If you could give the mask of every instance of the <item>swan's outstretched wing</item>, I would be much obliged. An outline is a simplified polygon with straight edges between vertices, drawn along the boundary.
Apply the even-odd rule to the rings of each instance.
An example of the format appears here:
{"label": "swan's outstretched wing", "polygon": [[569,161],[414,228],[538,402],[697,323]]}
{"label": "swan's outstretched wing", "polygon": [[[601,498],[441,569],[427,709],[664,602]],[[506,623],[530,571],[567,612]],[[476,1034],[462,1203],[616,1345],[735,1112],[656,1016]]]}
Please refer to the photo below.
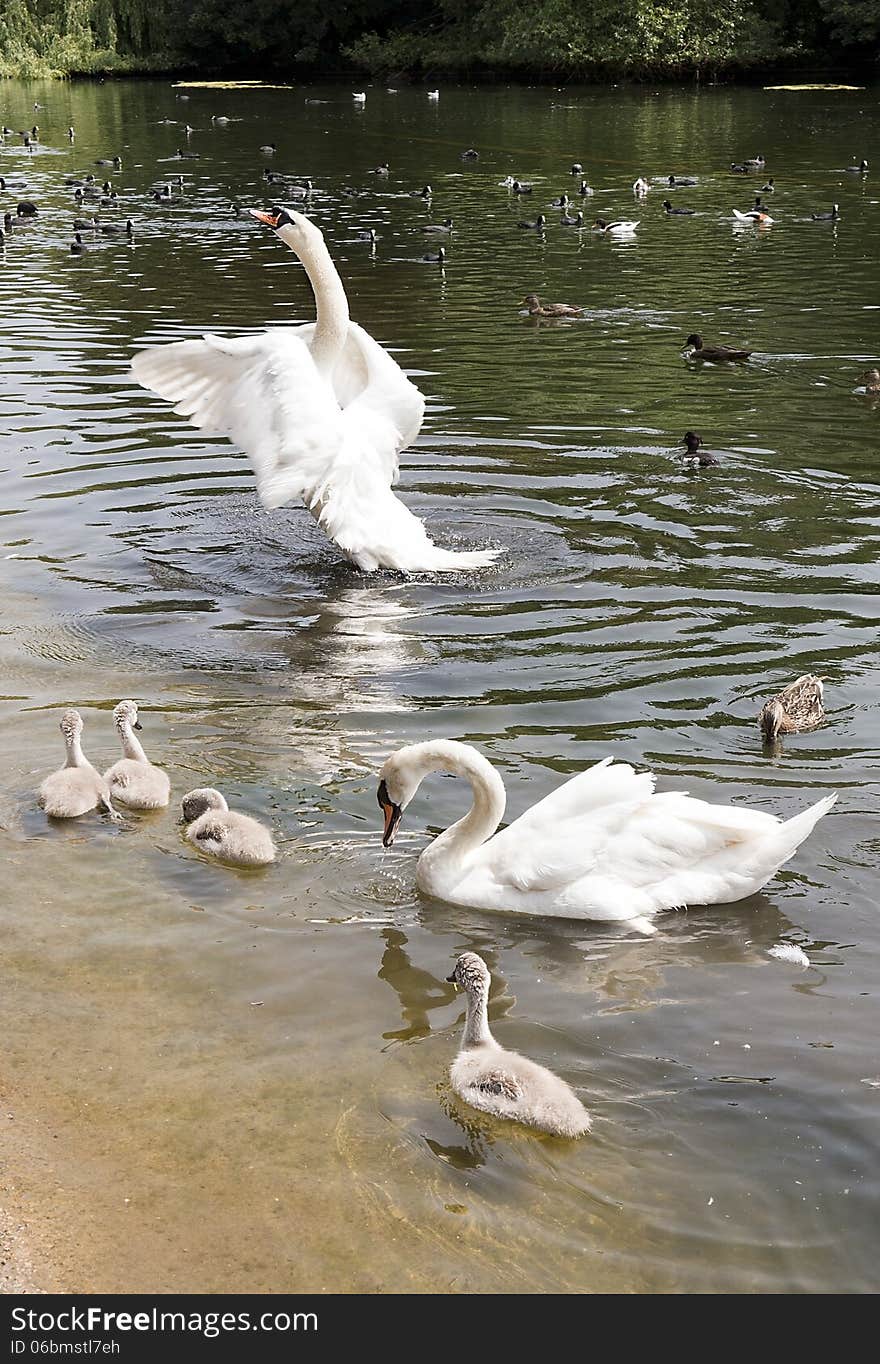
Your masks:
{"label": "swan's outstretched wing", "polygon": [[174,410],[199,428],[226,432],[248,454],[254,467],[260,497],[266,507],[276,507],[299,496],[308,502],[331,468],[344,443],[343,418],[332,389],[316,368],[306,341],[295,330],[274,329],[257,334],[227,339],[214,336],[151,347],[134,355],[131,368],[137,381],[175,405]]}
{"label": "swan's outstretched wing", "polygon": [[[254,466],[261,500],[270,508],[300,497],[327,534],[362,569],[392,568],[403,572],[446,571],[484,567],[496,557],[496,551],[458,553],[435,547],[420,520],[390,491],[399,453],[421,419],[421,397],[393,361],[372,342],[391,370],[359,338],[371,339],[353,325],[346,347],[355,346],[355,360],[333,373],[341,395],[354,394],[343,409],[338,395],[316,368],[307,343],[312,326],[227,339],[212,336],[149,348],[134,356],[131,369],[140,383],[175,404],[175,410],[199,428],[225,431],[247,452]],[[385,411],[383,391],[369,376],[379,372],[382,386],[397,378],[396,399]]]}
{"label": "swan's outstretched wing", "polygon": [[607,760],[572,779],[483,846],[484,866],[500,884],[525,892],[571,891],[574,905],[589,902],[595,916],[612,918],[693,904],[734,902],[763,885],[790,857],[835,799],[829,797],[785,823],[769,813],[741,807],[713,805],[680,793],[654,794],[652,774],[637,774],[625,764],[613,765]]}
{"label": "swan's outstretched wing", "polygon": [[[332,374],[332,384],[338,403],[349,420],[366,422],[380,453],[387,462],[388,481],[393,483],[397,480],[399,456],[418,436],[423,420],[425,403],[422,393],[404,374],[399,365],[375,339],[356,323],[350,322],[345,346]],[[315,324],[306,324],[296,330],[309,343],[315,331]]]}

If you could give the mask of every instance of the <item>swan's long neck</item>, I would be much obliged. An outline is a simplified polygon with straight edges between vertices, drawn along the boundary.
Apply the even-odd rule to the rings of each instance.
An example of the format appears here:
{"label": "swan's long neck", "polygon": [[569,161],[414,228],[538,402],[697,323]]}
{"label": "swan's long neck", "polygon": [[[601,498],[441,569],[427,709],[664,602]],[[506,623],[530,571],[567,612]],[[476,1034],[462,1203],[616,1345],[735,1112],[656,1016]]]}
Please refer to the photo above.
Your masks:
{"label": "swan's long neck", "polygon": [[149,761],[142,746],[133,731],[130,722],[126,720],[118,726],[124,754],[126,758],[145,763]]}
{"label": "swan's long neck", "polygon": [[313,359],[320,370],[329,375],[337,362],[347,339],[350,317],[347,297],[341,280],[322,236],[316,227],[313,231],[308,247],[303,249],[301,237],[297,237],[297,246],[286,234],[292,230],[285,226],[280,229],[279,234],[301,259],[313,290],[316,306],[316,327],[310,348]]}
{"label": "swan's long neck", "polygon": [[72,735],[66,739],[66,761],[65,766],[69,768],[86,766],[90,765],[83,752],[79,735]]}
{"label": "swan's long neck", "polygon": [[465,1029],[463,1039],[463,1047],[473,1047],[493,1041],[488,1022],[487,1008],[488,998],[488,986],[486,982],[480,981],[467,991],[467,1008]]}
{"label": "swan's long neck", "polygon": [[440,740],[412,746],[408,753],[411,775],[416,778],[416,788],[430,772],[442,772],[463,776],[469,781],[473,795],[473,802],[470,810],[464,817],[436,838],[423,857],[433,860],[437,855],[463,857],[483,844],[496,830],[504,814],[506,799],[504,787],[500,777],[488,761],[469,745],[449,740]]}

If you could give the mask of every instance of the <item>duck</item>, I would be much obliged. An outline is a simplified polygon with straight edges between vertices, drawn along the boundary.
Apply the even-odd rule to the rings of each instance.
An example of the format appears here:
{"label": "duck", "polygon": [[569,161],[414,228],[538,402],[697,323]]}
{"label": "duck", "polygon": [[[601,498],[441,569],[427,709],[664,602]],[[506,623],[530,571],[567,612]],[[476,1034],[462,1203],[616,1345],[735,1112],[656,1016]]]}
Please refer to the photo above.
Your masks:
{"label": "duck", "polygon": [[97,159],[92,163],[98,166],[111,166],[120,171],[122,167],[122,157],[117,155],[111,158],[101,158]]}
{"label": "duck", "polygon": [[471,744],[442,739],[408,745],[391,755],[381,767],[377,797],[383,816],[382,845],[391,847],[404,813],[425,778],[433,772],[463,776],[471,786],[474,801],[466,816],[437,836],[419,856],[415,880],[422,891],[438,900],[467,907],[554,918],[626,922],[644,934],[656,931],[651,921],[657,913],[691,905],[728,904],[755,894],[790,860],[821,817],[832,808],[837,794],[822,799],[786,822],[769,813],[742,807],[710,804],[680,792],[655,793],[655,777],[607,757],[568,780],[499,833],[506,802],[504,786],[494,767]]}
{"label": "duck", "polygon": [[730,163],[730,172],[741,174],[748,174],[745,164]]}
{"label": "duck", "polygon": [[763,169],[765,166],[765,158],[760,154],[754,158],[744,159],[742,165],[750,170],[759,169]]}
{"label": "duck", "polygon": [[552,1135],[570,1138],[582,1137],[592,1129],[590,1115],[567,1083],[545,1067],[499,1045],[491,1033],[488,1021],[488,1004],[491,976],[484,959],[470,950],[459,956],[448,980],[466,993],[466,1020],[460,1049],[450,1068],[450,1082],[454,1093],[472,1107],[498,1118],[508,1119]]}
{"label": "duck", "polygon": [[687,431],[680,443],[687,447],[680,457],[686,462],[701,467],[706,467],[718,465],[719,461],[710,453],[703,448],[704,444],[702,437],[693,431]]}
{"label": "duck", "polygon": [[187,825],[185,838],[204,853],[219,860],[245,867],[263,867],[275,861],[277,850],[270,831],[261,823],[250,816],[231,811],[224,796],[214,788],[198,788],[183,796],[181,824]]}
{"label": "duck", "polygon": [[464,150],[460,155],[460,160],[478,160],[480,155],[479,151],[471,147]]}
{"label": "duck", "polygon": [[674,207],[670,200],[665,199],[662,205],[667,215],[676,215],[693,216],[697,211],[687,207]]}
{"label": "duck", "polygon": [[362,571],[449,572],[482,568],[494,562],[499,550],[453,551],[435,545],[422,521],[391,490],[398,477],[400,455],[417,437],[424,417],[424,398],[388,352],[350,318],[349,300],[320,228],[303,213],[277,207],[269,212],[251,209],[250,215],[275,232],[279,240],[299,257],[314,293],[317,316],[315,324],[274,327],[236,337],[208,336],[149,347],[132,357],[132,371],[137,381],[174,405],[197,428],[225,432],[247,452],[255,469],[258,493],[265,507],[277,508],[292,500],[301,501],[330,540]]}
{"label": "duck", "polygon": [[[89,173],[82,178],[66,177],[64,180],[64,185],[72,188],[81,187],[93,184],[96,179],[95,174]],[[3,183],[0,179],[0,188],[3,188]]]}
{"label": "duck", "polygon": [[73,254],[80,254],[86,251],[87,248],[79,232],[76,232],[73,240],[70,244],[70,252]]}
{"label": "duck", "polygon": [[811,221],[837,221],[840,217],[839,204],[833,203],[831,211],[811,214]]}
{"label": "duck", "polygon": [[375,246],[377,235],[375,228],[359,230],[355,233],[355,240],[359,241],[368,242]]}
{"label": "duck", "polygon": [[549,206],[563,209],[567,208],[570,202],[571,202],[568,194],[564,193],[557,198],[551,201]]}
{"label": "duck", "polygon": [[860,384],[864,385],[865,394],[880,394],[880,369],[873,367],[864,372],[860,377]]}
{"label": "duck", "polygon": [[535,230],[539,232],[543,232],[546,225],[546,219],[545,215],[541,214],[533,221],[522,220],[517,223],[518,228],[525,230]]}
{"label": "duck", "polygon": [[134,236],[133,223],[129,218],[124,225],[117,223],[103,223],[97,225],[101,233],[105,235],[116,235],[125,234],[131,240]]}
{"label": "duck", "polygon": [[595,194],[595,190],[590,186],[586,180],[582,180],[577,193],[582,197],[587,197]]}
{"label": "duck", "polygon": [[189,150],[185,150],[178,147],[175,153],[175,159],[200,159],[200,154]]}
{"label": "duck", "polygon": [[99,225],[98,220],[94,217],[90,219],[74,218],[73,227],[75,232],[90,231],[98,230]]}
{"label": "duck", "polygon": [[756,207],[751,210],[742,212],[734,208],[732,211],[735,219],[741,222],[749,222],[759,226],[765,226],[773,224],[774,220],[762,207]]}
{"label": "duck", "polygon": [[639,220],[635,221],[622,220],[609,222],[601,218],[597,218],[593,225],[593,229],[607,235],[625,235],[634,233],[640,224]]}
{"label": "duck", "polygon": [[583,316],[583,308],[562,303],[555,303],[543,304],[538,296],[533,293],[524,297],[521,301],[521,306],[525,305],[528,309],[530,316],[548,318],[579,317]]}
{"label": "duck", "polygon": [[259,147],[259,151],[263,154],[268,155],[272,155],[276,153],[277,149],[276,144],[272,143],[268,144],[264,144]]}
{"label": "duck", "polygon": [[167,183],[161,190],[151,191],[151,197],[155,202],[162,203],[170,203],[173,199],[173,194],[171,184]]}
{"label": "duck", "polygon": [[426,200],[430,200],[433,195],[433,187],[428,183],[423,186],[421,190],[415,191],[412,192],[412,196]]}
{"label": "duck", "polygon": [[775,193],[775,185],[774,180],[771,176],[768,180],[766,184],[761,187],[761,193],[766,194]]}
{"label": "duck", "polygon": [[363,104],[366,100],[366,92],[352,92],[352,99],[357,103]]}
{"label": "duck", "polygon": [[524,182],[514,179],[511,186],[512,192],[516,195],[524,195],[531,194],[534,188],[533,184],[529,182]]}
{"label": "duck", "polygon": [[385,162],[367,172],[367,173],[381,177],[387,177],[390,172],[389,163]]}
{"label": "duck", "polygon": [[809,673],[799,677],[791,684],[763,704],[758,716],[758,723],[765,740],[772,743],[780,734],[801,732],[813,729],[820,725],[825,716],[823,701],[823,680]]}
{"label": "duck", "polygon": [[578,162],[575,162],[571,165],[569,173],[573,176],[582,175],[584,169],[582,164]]}
{"label": "duck", "polygon": [[669,188],[686,187],[690,187],[695,186],[698,182],[696,177],[677,177],[673,174],[670,174],[667,179],[667,184]]}
{"label": "duck", "polygon": [[75,818],[100,807],[114,819],[120,819],[113,807],[109,788],[105,780],[84,756],[81,742],[84,725],[80,713],[74,709],[67,709],[61,717],[60,727],[65,742],[66,756],[65,766],[47,777],[39,787],[39,802],[46,814],[54,818]]}
{"label": "duck", "polygon": [[123,758],[111,766],[104,775],[112,796],[120,803],[132,809],[145,810],[164,808],[170,803],[170,780],[165,772],[151,763],[134,731],[140,731],[142,727],[139,721],[137,704],[131,700],[123,700],[114,707],[113,716],[124,754]]}
{"label": "duck", "polygon": [[720,346],[704,345],[702,335],[693,332],[688,337],[685,343],[684,351],[688,354],[688,358],[719,362],[724,361],[738,361],[747,360],[754,352],[749,350]]}
{"label": "duck", "polygon": [[645,177],[639,176],[633,184],[632,187],[633,192],[637,195],[642,195],[647,193],[652,188],[649,182]]}
{"label": "duck", "polygon": [[846,168],[846,173],[853,174],[859,174],[864,175],[868,173],[868,160],[863,158],[857,166],[851,166]]}
{"label": "duck", "polygon": [[25,217],[32,217],[38,215],[38,207],[31,201],[23,200],[18,202],[16,210],[16,216],[20,218]]}
{"label": "duck", "polygon": [[437,252],[427,253],[420,258],[422,263],[435,263],[444,265],[446,257],[446,250],[441,246]]}
{"label": "duck", "polygon": [[433,89],[426,92],[428,99],[434,101],[439,100],[440,94],[439,89]]}
{"label": "duck", "polygon": [[584,214],[580,210],[576,215],[562,214],[559,221],[561,226],[571,226],[580,228],[584,227]]}
{"label": "duck", "polygon": [[211,123],[222,126],[228,124],[231,120],[226,116],[211,116]]}
{"label": "duck", "polygon": [[12,214],[8,211],[4,213],[3,225],[5,233],[10,234],[13,230],[14,226]]}
{"label": "duck", "polygon": [[452,232],[453,228],[453,218],[447,217],[442,224],[425,225],[420,228],[421,232],[427,234],[448,234]]}

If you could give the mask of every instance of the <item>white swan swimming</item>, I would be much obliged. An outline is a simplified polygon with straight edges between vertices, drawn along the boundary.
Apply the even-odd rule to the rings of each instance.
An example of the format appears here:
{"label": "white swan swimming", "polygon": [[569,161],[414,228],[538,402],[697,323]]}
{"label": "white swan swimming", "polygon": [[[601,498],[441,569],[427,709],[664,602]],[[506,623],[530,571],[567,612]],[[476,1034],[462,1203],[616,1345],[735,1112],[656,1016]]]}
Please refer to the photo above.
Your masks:
{"label": "white swan swimming", "polygon": [[461,1048],[450,1069],[450,1078],[454,1092],[473,1107],[497,1117],[510,1119],[558,1136],[579,1137],[591,1130],[590,1116],[568,1084],[543,1066],[500,1046],[492,1035],[488,1022],[487,1006],[491,977],[485,962],[474,952],[465,952],[458,959],[449,980],[462,988],[467,994],[466,1022]]}
{"label": "white swan swimming", "polygon": [[103,774],[113,798],[132,809],[147,810],[163,808],[168,805],[170,797],[170,780],[165,772],[151,763],[134,731],[142,728],[138,716],[138,707],[134,701],[122,700],[114,709],[113,716],[120,739],[124,756]]}
{"label": "white swan swimming", "polygon": [[215,336],[152,347],[133,356],[132,369],[137,381],[169,401],[196,427],[226,431],[249,455],[255,470],[259,495],[268,508],[300,497],[323,530],[360,569],[440,572],[485,567],[499,551],[454,552],[434,545],[421,522],[390,490],[397,478],[399,454],[418,436],[425,400],[383,348],[350,318],[346,294],[320,231],[304,214],[280,209],[271,214],[250,210],[253,216],[272,227],[302,261],[315,294],[317,323],[226,339]]}
{"label": "white swan swimming", "polygon": [[56,818],[75,818],[100,806],[116,821],[121,818],[113,808],[109,788],[106,782],[84,755],[81,743],[83,720],[78,711],[70,709],[63,713],[60,725],[66,748],[66,765],[46,778],[39,788],[39,803],[47,815]]}
{"label": "white swan swimming", "polygon": [[701,904],[732,903],[758,892],[789,859],[836,800],[835,793],[785,822],[766,812],[711,804],[676,792],[654,794],[655,777],[606,758],[568,781],[498,834],[506,803],[503,783],[491,764],[470,745],[450,740],[438,740],[406,746],[387,759],[381,770],[378,799],[384,814],[383,844],[391,845],[403,812],[427,775],[435,771],[465,776],[475,797],[469,814],[442,833],[420,854],[417,870],[417,884],[430,895],[455,904],[536,915],[603,921],[629,921],[642,932],[655,932],[649,920],[656,912]]}
{"label": "white swan swimming", "polygon": [[231,811],[223,795],[214,788],[200,788],[187,793],[182,800],[182,817],[180,823],[187,825],[185,837],[205,854],[230,863],[245,867],[262,867],[274,861],[277,854],[270,830],[250,816]]}

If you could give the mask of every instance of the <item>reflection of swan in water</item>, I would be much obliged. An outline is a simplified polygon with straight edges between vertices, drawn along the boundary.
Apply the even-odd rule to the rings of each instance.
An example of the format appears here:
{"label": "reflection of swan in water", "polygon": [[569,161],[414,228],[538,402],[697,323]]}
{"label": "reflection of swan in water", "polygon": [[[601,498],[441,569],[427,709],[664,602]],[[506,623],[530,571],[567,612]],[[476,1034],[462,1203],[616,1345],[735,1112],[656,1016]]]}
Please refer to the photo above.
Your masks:
{"label": "reflection of swan in water", "polygon": [[404,1027],[394,1031],[387,1031],[382,1034],[383,1039],[405,1041],[430,1034],[432,1030],[428,1017],[430,1011],[447,1006],[455,1000],[455,987],[429,971],[413,966],[409,955],[404,949],[408,941],[405,933],[395,928],[387,928],[382,931],[385,947],[377,977],[392,986],[400,1001]]}
{"label": "reflection of swan in water", "polygon": [[198,428],[225,431],[248,453],[255,470],[259,495],[268,508],[300,498],[324,532],[358,568],[369,573],[384,567],[405,573],[467,570],[488,566],[498,551],[454,552],[434,545],[421,521],[391,490],[397,479],[399,454],[416,439],[422,423],[425,400],[388,353],[351,319],[345,291],[319,228],[304,215],[280,209],[270,214],[250,211],[274,230],[301,259],[315,294],[317,323],[295,328],[274,328],[252,335],[226,339],[215,336],[152,347],[135,355],[131,367],[138,382],[167,399]]}

